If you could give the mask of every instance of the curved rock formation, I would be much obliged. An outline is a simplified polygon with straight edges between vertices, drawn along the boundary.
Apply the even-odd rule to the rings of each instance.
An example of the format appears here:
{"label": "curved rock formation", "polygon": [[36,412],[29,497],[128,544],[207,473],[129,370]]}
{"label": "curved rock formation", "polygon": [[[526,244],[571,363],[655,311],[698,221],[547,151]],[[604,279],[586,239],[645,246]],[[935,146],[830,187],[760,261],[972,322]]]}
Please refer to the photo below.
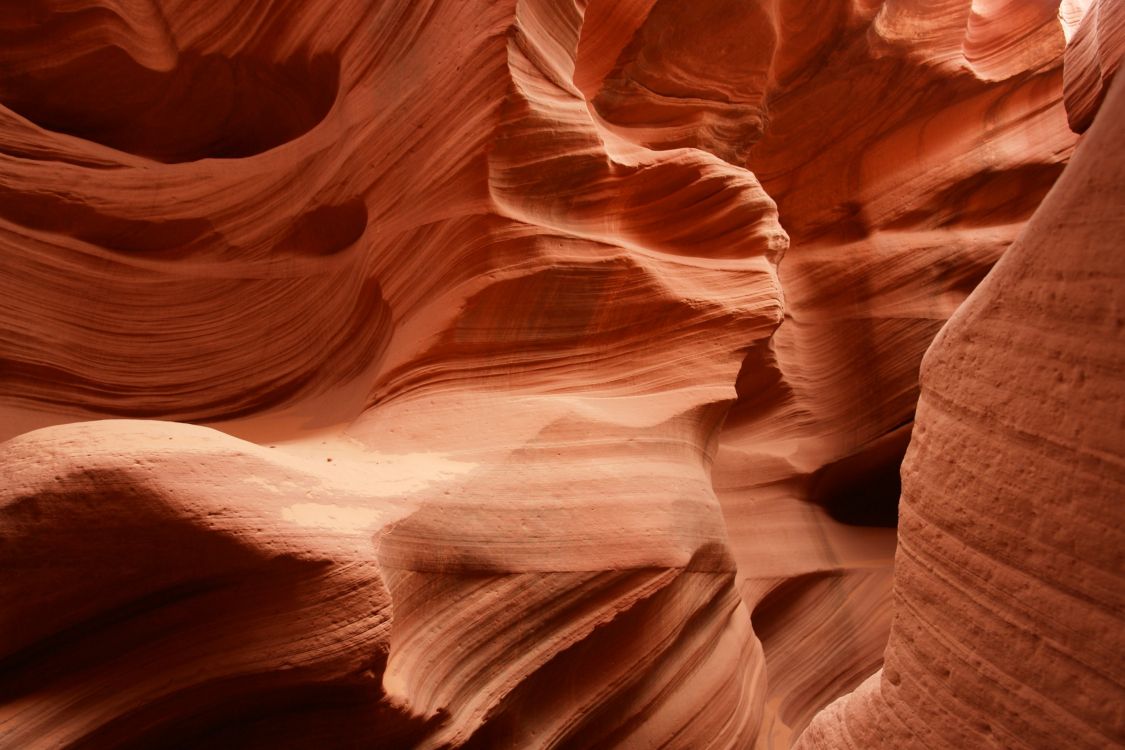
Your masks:
{"label": "curved rock formation", "polygon": [[[708,453],[747,343],[770,336],[782,314],[775,263],[786,242],[773,205],[749,171],[695,148],[663,152],[609,138],[573,83],[583,15],[554,3],[229,6],[205,16],[169,2],[153,27],[104,7],[95,15],[41,2],[31,46],[58,44],[57,66],[12,74],[5,84],[5,265],[4,387],[9,404],[214,423],[235,435],[262,436],[263,446],[163,421],[90,422],[30,432],[5,445],[5,565],[28,573],[11,580],[5,622],[6,737],[18,746],[162,746],[201,743],[442,747],[507,743],[542,746],[667,742],[728,747],[753,740],[761,712],[762,655],[737,589],[720,508],[707,478]],[[213,75],[235,92],[221,133],[190,112]],[[98,108],[87,83],[92,56],[130,57],[113,69],[115,107]],[[674,357],[639,357],[657,336]],[[245,419],[279,403],[294,405],[277,415]],[[97,41],[71,39],[84,21]],[[285,118],[269,114],[280,100],[292,102]],[[311,427],[334,425],[319,439],[304,437]]]}
{"label": "curved rock formation", "polygon": [[[0,432],[0,567],[0,694],[0,745],[13,748],[336,747],[376,748],[607,747],[731,748],[788,746],[824,706],[864,683],[815,722],[804,743],[848,741],[833,721],[858,721],[883,733],[881,706],[865,707],[891,631],[885,676],[913,652],[903,644],[904,567],[894,571],[899,464],[912,436],[919,362],[937,331],[1021,231],[1071,156],[1079,124],[1109,81],[1119,44],[1112,4],[943,0],[757,2],[645,0],[475,0],[471,2],[28,0],[0,12]],[[908,506],[898,556],[929,532]],[[1107,578],[1087,595],[1108,619]],[[1092,713],[1073,736],[1107,725]],[[1079,698],[1110,694],[1092,681]]]}
{"label": "curved rock formation", "polygon": [[1095,0],[1091,3],[1070,2],[1069,14],[1066,2],[1060,10],[1070,38],[1065,57],[1065,94],[1068,117],[1072,128],[1077,132],[1083,132],[1089,127],[1121,63],[1122,56],[1125,52],[1125,10],[1120,3]]}
{"label": "curved rock formation", "polygon": [[1018,18],[1003,20],[1004,6],[978,3],[893,3],[867,8],[838,3],[782,4],[766,135],[750,150],[749,165],[778,204],[781,222],[793,240],[779,268],[787,319],[772,338],[751,350],[738,379],[739,396],[722,434],[713,475],[744,582],[743,593],[763,637],[776,723],[768,729],[773,746],[784,747],[832,696],[851,690],[879,666],[887,634],[900,462],[910,438],[916,401],[918,364],[936,332],[1011,242],[1061,171],[1075,143],[1062,107],[1061,32],[1052,9],[1042,24],[1026,2],[1010,4]]}
{"label": "curved rock formation", "polygon": [[1121,707],[1125,698],[1125,564],[1120,498],[1125,490],[1125,396],[1118,381],[1125,365],[1125,340],[1119,304],[1125,266],[1115,248],[1125,229],[1120,209],[1125,196],[1125,159],[1118,145],[1125,134],[1125,90],[1123,82],[1114,91],[1065,173],[999,264],[943,329],[924,359],[917,426],[903,469],[903,494],[895,572],[895,617],[882,671],[819,716],[797,745],[801,748],[1111,747],[1125,742]]}

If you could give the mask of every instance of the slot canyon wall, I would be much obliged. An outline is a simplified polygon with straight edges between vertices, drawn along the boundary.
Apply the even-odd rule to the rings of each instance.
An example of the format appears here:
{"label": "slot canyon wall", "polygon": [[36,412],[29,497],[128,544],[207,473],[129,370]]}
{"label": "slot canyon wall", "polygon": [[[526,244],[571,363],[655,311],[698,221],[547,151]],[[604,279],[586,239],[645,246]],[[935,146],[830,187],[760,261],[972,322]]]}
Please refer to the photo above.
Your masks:
{"label": "slot canyon wall", "polygon": [[1116,0],[340,0],[26,0],[0,9],[0,441],[0,748],[887,748],[1097,748],[1125,746],[1125,303],[1125,82],[1113,83],[1125,44],[1125,8]]}

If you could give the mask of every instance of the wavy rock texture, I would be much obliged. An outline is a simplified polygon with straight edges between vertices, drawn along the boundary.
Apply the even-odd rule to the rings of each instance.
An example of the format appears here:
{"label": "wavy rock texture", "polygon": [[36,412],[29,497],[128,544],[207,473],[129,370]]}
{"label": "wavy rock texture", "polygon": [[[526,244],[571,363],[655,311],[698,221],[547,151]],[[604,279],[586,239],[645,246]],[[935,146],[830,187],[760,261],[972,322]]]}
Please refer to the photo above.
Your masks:
{"label": "wavy rock texture", "polygon": [[[1023,228],[1072,155],[1079,125],[1093,115],[1120,51],[1116,5],[1004,0],[755,2],[647,0],[294,1],[30,0],[0,9],[0,394],[4,417],[0,478],[0,591],[0,746],[17,748],[374,747],[787,747],[826,704],[864,684],[817,719],[804,743],[849,742],[833,721],[858,721],[882,733],[883,706],[865,707],[890,634],[885,676],[905,658],[903,607],[932,590],[891,589],[899,463],[911,437],[922,355],[941,326]],[[1110,629],[1114,601],[1110,576],[1088,584],[1092,628]],[[1069,723],[1042,718],[1038,736],[1105,732],[1105,716],[1080,713]],[[920,531],[908,484],[900,562]],[[950,700],[1011,688],[950,680]],[[1043,566],[1069,561],[1065,540],[1044,539]],[[1111,687],[1090,681],[1073,694],[1089,702]]]}
{"label": "wavy rock texture", "polygon": [[783,748],[831,696],[852,689],[879,666],[890,622],[890,589],[900,462],[911,437],[920,361],[936,332],[1011,242],[1061,171],[1074,145],[1062,106],[1062,34],[1053,9],[1042,4],[888,3],[880,7],[813,2],[782,5],[766,135],[750,149],[749,165],[778,204],[781,221],[793,240],[779,270],[787,319],[771,339],[751,349],[737,381],[739,395],[722,434],[713,474],[743,581],[743,598],[755,611],[755,629],[762,638],[769,672],[768,700],[776,706],[767,744]]}
{"label": "wavy rock texture", "polygon": [[1125,667],[1121,656],[1125,641],[1125,530],[1119,505],[1125,486],[1125,399],[1119,381],[1125,359],[1120,302],[1125,266],[1116,248],[1125,226],[1120,209],[1125,193],[1125,160],[1118,145],[1125,134],[1125,89],[1117,85],[1065,173],[1000,263],[944,328],[924,359],[917,426],[902,470],[903,490],[895,574],[895,615],[883,670],[820,715],[797,745],[802,748],[1112,747],[1125,743]]}
{"label": "wavy rock texture", "polygon": [[1070,39],[1066,52],[1064,91],[1069,122],[1076,132],[1083,132],[1089,127],[1121,63],[1122,56],[1125,52],[1125,10],[1120,3],[1095,0],[1085,8],[1076,2],[1069,15],[1063,12],[1068,9],[1066,3],[1059,11],[1066,23]]}

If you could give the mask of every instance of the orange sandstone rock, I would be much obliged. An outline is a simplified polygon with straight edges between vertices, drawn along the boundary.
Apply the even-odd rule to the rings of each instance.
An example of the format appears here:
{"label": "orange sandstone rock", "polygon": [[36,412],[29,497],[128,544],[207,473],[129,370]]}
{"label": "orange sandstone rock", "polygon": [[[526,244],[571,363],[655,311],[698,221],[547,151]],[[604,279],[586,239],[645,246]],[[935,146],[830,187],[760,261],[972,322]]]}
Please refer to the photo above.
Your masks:
{"label": "orange sandstone rock", "polygon": [[1003,259],[942,330],[924,359],[918,419],[905,463],[895,571],[894,620],[882,670],[818,716],[796,745],[800,748],[1112,747],[1125,742],[1125,661],[1125,576],[1120,499],[1125,488],[1125,396],[1119,383],[1125,356],[1119,300],[1125,268],[1116,248],[1125,226],[1119,209],[1125,196],[1125,159],[1117,145],[1125,134],[1125,89],[1117,84],[1068,168]]}
{"label": "orange sandstone rock", "polygon": [[[1018,235],[1068,236],[1050,222],[1025,225],[1072,154],[1121,54],[1115,3],[968,0],[472,0],[468,2],[29,0],[0,9],[0,748],[788,747],[825,706],[863,684],[819,716],[802,741],[896,746],[872,691],[895,668],[925,686],[931,671],[904,665],[913,632],[909,609],[934,590],[965,616],[958,628],[980,621],[959,590],[909,587],[903,577],[937,575],[919,561],[893,569],[899,464],[910,442],[900,560],[944,529],[921,520],[925,496],[914,473],[935,472],[934,487],[962,476],[923,461],[928,435],[911,442],[922,355],[945,322]],[[1052,580],[1080,544],[1103,533],[1077,504],[1070,538],[1044,509],[1026,536],[1004,536],[998,520],[982,522],[989,539],[1011,554],[1019,540],[1039,539],[1040,580]],[[1113,718],[1088,707],[1116,693],[1085,671],[1073,693],[1073,720],[1037,723],[1022,742],[1079,737],[1112,730]],[[1108,245],[1120,203],[1107,170],[1094,194],[1072,186],[1077,236]],[[1080,592],[1090,629],[1114,639],[1115,574],[1107,557]],[[932,691],[976,706],[1014,705],[993,693],[1018,683],[959,682],[960,672]],[[1116,474],[1059,474],[1035,489],[1109,497]],[[1030,414],[1038,370],[986,396]],[[1108,274],[1081,293],[1060,286],[1059,301],[1073,307],[1113,299]],[[1049,334],[1057,307],[1026,305],[1031,338]],[[1087,356],[1088,328],[1051,341],[1060,355]],[[1029,613],[1023,640],[1070,643]],[[1105,420],[1120,389],[1088,372],[1091,394],[1106,394]],[[1107,426],[1095,460],[1111,462],[1117,436]],[[1059,388],[1043,415],[1088,391]],[[1007,476],[1045,468],[1013,455]],[[1019,364],[1002,358],[984,364],[1023,377]],[[992,737],[969,721],[962,741]],[[1055,259],[1079,276],[1080,255]]]}

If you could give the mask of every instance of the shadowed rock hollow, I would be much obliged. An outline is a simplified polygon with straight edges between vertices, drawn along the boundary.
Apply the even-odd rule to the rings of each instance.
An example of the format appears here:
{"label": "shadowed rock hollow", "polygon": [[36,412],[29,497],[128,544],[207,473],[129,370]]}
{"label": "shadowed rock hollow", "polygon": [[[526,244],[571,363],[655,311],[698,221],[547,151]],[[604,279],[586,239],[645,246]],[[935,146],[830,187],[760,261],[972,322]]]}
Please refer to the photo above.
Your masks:
{"label": "shadowed rock hollow", "polygon": [[471,0],[463,2],[105,0],[32,0],[0,9],[0,441],[0,748],[112,748],[1098,748],[1125,745],[1125,519],[1125,341],[1122,330],[1125,83],[1113,84],[1125,43],[1123,6],[1108,0],[895,0],[877,1]]}

